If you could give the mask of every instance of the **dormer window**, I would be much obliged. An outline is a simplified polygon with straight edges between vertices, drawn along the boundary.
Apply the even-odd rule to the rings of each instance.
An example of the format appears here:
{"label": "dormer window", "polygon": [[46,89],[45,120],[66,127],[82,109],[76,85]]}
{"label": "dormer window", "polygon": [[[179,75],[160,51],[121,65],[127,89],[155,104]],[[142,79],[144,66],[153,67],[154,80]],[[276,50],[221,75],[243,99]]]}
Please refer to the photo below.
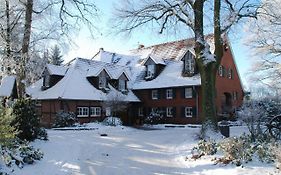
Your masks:
{"label": "dormer window", "polygon": [[99,88],[101,89],[102,88],[106,88],[107,86],[107,81],[106,76],[102,75],[100,76],[99,77]]}
{"label": "dormer window", "polygon": [[183,76],[193,76],[195,73],[195,59],[193,55],[189,50],[182,59],[184,65],[183,68]]}
{"label": "dormer window", "polygon": [[185,71],[189,73],[190,74],[194,74],[195,60],[192,58],[190,59],[185,60]]}
{"label": "dormer window", "polygon": [[43,86],[46,87],[50,87],[50,75],[45,75],[43,79]]}
{"label": "dormer window", "polygon": [[155,74],[155,65],[153,64],[149,65],[147,65],[147,78],[153,78]]}
{"label": "dormer window", "polygon": [[125,91],[126,89],[126,80],[119,80],[119,86],[118,87],[120,91]]}

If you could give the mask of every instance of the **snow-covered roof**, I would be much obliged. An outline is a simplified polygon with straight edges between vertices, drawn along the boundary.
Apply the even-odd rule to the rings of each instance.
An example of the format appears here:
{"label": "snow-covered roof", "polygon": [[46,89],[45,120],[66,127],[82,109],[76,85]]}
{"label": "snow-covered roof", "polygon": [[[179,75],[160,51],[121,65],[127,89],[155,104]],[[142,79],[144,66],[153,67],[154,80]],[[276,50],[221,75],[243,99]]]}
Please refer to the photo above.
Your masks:
{"label": "snow-covered roof", "polygon": [[64,76],[67,70],[67,67],[63,66],[51,65],[53,64],[47,64],[47,65],[46,67],[50,75],[57,75]]}
{"label": "snow-covered roof", "polygon": [[0,91],[0,96],[3,97],[8,97],[12,95],[13,89],[14,86],[16,81],[16,77],[14,76],[7,76],[3,78],[1,82]]}
{"label": "snow-covered roof", "polygon": [[[47,99],[65,99],[88,100],[94,100],[101,101],[107,99],[108,94],[103,92],[100,90],[95,88],[87,79],[88,73],[91,69],[95,69],[98,61],[89,60],[87,59],[77,58],[67,67],[68,69],[65,75],[60,81],[50,88],[45,90],[41,90],[41,86],[44,84],[42,79],[38,81],[28,88],[27,89],[27,93],[31,95],[33,99],[38,99],[42,100]],[[125,99],[131,102],[136,102],[140,101],[130,90]],[[110,87],[110,91],[115,89],[112,87]],[[102,64],[107,64],[105,63],[99,63]],[[118,93],[122,94],[121,92]]]}
{"label": "snow-covered roof", "polygon": [[148,61],[149,58],[153,60],[155,64],[157,64],[166,65],[166,64],[163,58],[160,57],[156,55],[152,54],[148,56],[150,57],[147,58]]}
{"label": "snow-covered roof", "polygon": [[[127,71],[132,80],[129,84],[129,87],[135,90],[142,89],[164,88],[168,87],[191,86],[197,86],[201,85],[201,79],[199,75],[191,77],[183,77],[182,74],[183,63],[181,59],[185,54],[189,50],[193,51],[193,40],[189,39],[190,40],[183,40],[174,42],[166,43],[139,49],[128,52],[135,55],[125,55],[113,53],[104,50],[100,50],[100,51],[93,59],[111,63],[112,59],[112,55],[119,58],[118,60],[118,64],[123,64],[127,66]],[[157,65],[160,62],[165,65],[164,69],[155,79],[148,81],[144,80],[146,72],[144,64],[150,57]]]}
{"label": "snow-covered roof", "polygon": [[141,79],[136,80],[132,88],[135,90],[144,89],[149,89],[162,88],[171,87],[190,86],[197,86],[201,85],[201,79],[199,74],[196,75],[191,77],[183,77],[182,74],[183,63],[180,61],[169,61],[164,69],[155,79],[148,81]]}

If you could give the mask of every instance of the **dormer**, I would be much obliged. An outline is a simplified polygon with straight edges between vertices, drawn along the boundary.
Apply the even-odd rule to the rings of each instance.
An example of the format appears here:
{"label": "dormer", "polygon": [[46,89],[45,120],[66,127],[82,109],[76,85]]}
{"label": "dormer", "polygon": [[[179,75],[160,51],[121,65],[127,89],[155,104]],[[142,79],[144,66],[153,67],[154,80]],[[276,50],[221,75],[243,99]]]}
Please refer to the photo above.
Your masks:
{"label": "dormer", "polygon": [[183,66],[182,75],[186,77],[190,77],[196,74],[197,73],[197,69],[195,61],[195,56],[188,50],[184,56],[181,60],[182,62],[183,60]]}
{"label": "dormer", "polygon": [[110,77],[107,71],[105,70],[107,69],[103,69],[99,74],[97,77],[98,79],[98,89],[102,90],[107,92],[109,90],[108,81],[110,78]]}
{"label": "dormer", "polygon": [[123,93],[127,93],[128,91],[127,87],[127,83],[129,80],[129,78],[126,72],[125,71],[117,72],[119,71],[115,69],[115,74],[110,74],[112,75],[112,79],[109,82],[111,85],[113,87],[119,91]]}
{"label": "dormer", "polygon": [[144,63],[144,66],[146,66],[146,73],[145,80],[151,80],[157,77],[161,72],[164,68],[166,64],[165,63],[163,59],[162,58],[158,58],[154,56],[149,56]]}
{"label": "dormer", "polygon": [[49,64],[45,67],[45,68],[42,74],[43,80],[42,90],[44,90],[50,88],[56,84],[65,76],[67,69],[66,67],[53,65]]}

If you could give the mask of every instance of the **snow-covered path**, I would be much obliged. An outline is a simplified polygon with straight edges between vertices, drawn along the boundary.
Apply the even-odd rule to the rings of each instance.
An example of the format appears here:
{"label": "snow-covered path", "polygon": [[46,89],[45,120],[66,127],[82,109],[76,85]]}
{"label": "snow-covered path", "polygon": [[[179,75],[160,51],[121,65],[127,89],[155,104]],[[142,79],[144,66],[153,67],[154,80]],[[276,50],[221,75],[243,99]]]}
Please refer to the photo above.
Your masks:
{"label": "snow-covered path", "polygon": [[[121,175],[125,174],[136,175],[147,175],[152,174],[159,175],[200,174],[218,174],[222,173],[222,169],[226,169],[222,174],[265,174],[273,169],[272,165],[268,167],[258,167],[244,168],[234,167],[230,165],[226,167],[222,167],[215,165],[209,160],[202,160],[190,162],[184,160],[186,155],[188,155],[195,142],[193,137],[197,129],[192,128],[159,130],[155,130],[147,131],[124,127],[124,130],[120,127],[106,127],[102,126],[98,130],[84,131],[60,131],[48,130],[49,141],[36,141],[34,145],[42,150],[45,154],[43,159],[34,165],[25,166],[22,170],[16,169],[14,174],[35,175]],[[99,135],[104,133],[109,135],[104,137]]]}

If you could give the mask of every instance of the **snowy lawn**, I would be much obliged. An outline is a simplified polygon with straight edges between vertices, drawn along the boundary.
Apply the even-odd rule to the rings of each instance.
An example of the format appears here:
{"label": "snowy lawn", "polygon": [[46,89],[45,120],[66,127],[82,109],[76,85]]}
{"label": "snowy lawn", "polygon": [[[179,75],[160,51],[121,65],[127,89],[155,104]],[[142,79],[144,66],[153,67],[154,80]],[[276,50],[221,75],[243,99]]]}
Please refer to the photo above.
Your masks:
{"label": "snowy lawn", "polygon": [[[22,169],[16,168],[13,174],[22,175],[121,175],[125,174],[136,175],[148,175],[152,174],[157,175],[180,175],[185,174],[192,175],[207,174],[209,175],[214,174],[218,175],[222,174],[241,175],[259,175],[273,174],[275,170],[274,165],[257,162],[253,162],[242,167],[237,167],[234,165],[215,165],[210,161],[212,157],[204,157],[196,161],[188,159],[186,161],[186,156],[190,156],[190,151],[196,143],[194,136],[199,129],[197,128],[167,128],[152,130],[143,130],[126,127],[113,127],[94,124],[95,130],[67,131],[48,130],[49,137],[49,141],[37,141],[33,143],[36,148],[41,148],[45,155],[43,159],[33,165],[27,165]],[[237,134],[246,130],[242,127],[231,127],[231,133]],[[107,134],[107,136],[101,136],[101,134]]]}

